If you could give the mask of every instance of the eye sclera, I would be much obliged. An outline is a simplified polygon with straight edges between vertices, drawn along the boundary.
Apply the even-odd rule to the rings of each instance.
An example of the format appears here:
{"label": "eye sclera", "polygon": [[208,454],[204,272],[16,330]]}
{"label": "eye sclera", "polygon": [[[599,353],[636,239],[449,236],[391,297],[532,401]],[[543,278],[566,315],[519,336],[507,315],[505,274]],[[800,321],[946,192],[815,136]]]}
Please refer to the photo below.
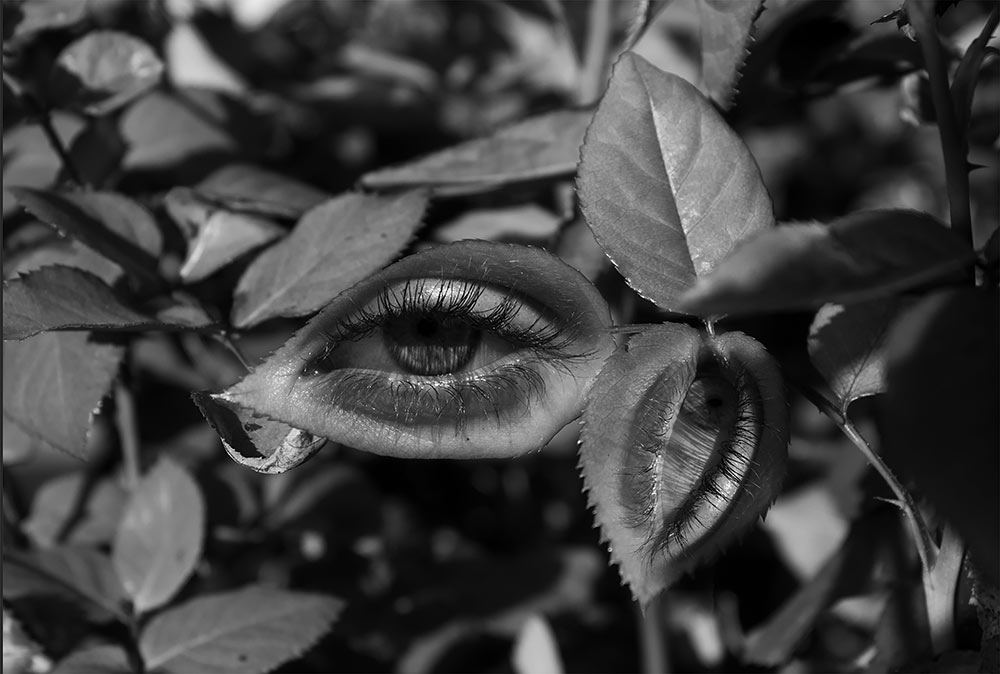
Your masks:
{"label": "eye sclera", "polygon": [[[309,432],[373,453],[412,458],[464,458],[516,456],[539,448],[581,412],[583,398],[614,348],[609,307],[594,287],[579,272],[545,251],[524,246],[477,241],[464,241],[437,247],[409,256],[343,292],[253,373],[223,393],[222,397]],[[550,366],[525,361],[519,370],[477,380],[482,387],[469,395],[488,396],[498,391],[510,397],[520,389],[497,388],[521,375],[538,377],[529,386],[539,392],[531,404],[505,408],[492,424],[470,416],[466,426],[456,425],[452,432],[386,418],[388,411],[380,415],[343,400],[343,406],[332,405],[319,380],[300,376],[304,365],[328,347],[328,340],[341,320],[358,314],[388,286],[415,279],[453,280],[487,286],[524,298],[531,307],[557,318],[568,352],[578,356],[558,361],[550,356],[538,357]],[[373,387],[385,382],[385,378],[370,382]]]}

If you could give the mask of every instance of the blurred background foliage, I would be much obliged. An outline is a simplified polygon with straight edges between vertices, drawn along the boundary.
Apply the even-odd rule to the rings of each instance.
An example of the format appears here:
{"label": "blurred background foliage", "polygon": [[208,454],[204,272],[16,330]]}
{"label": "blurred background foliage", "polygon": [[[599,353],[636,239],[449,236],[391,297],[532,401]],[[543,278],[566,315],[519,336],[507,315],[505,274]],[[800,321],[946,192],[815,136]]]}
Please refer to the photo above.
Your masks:
{"label": "blurred background foliage", "polygon": [[[188,397],[191,390],[218,389],[240,377],[239,365],[222,347],[192,335],[145,334],[131,354],[145,456],[169,455],[193,471],[207,499],[209,527],[202,561],[184,597],[258,581],[340,596],[348,605],[331,635],[281,671],[510,671],[512,645],[528,615],[546,615],[567,672],[639,671],[641,621],[598,540],[577,473],[575,423],[541,452],[512,461],[402,461],[329,446],[305,468],[276,476],[259,475],[230,461]],[[171,188],[194,185],[225,166],[249,161],[333,195],[353,187],[364,174],[485,133],[535,113],[591,102],[579,95],[590,2],[186,0],[88,0],[78,17],[40,33],[8,32],[17,4],[4,2],[5,52],[26,76],[48,72],[61,49],[89,29],[111,28],[138,36],[157,49],[167,68],[164,84],[109,117],[56,112],[55,128],[89,177],[159,210]],[[915,556],[895,508],[873,499],[891,494],[829,420],[794,398],[790,473],[783,493],[763,523],[725,554],[671,589],[662,605],[670,661],[677,671],[853,671],[913,664],[913,586],[894,582],[916,572]],[[917,47],[894,23],[871,24],[899,6],[890,0],[767,0],[728,120],[745,140],[760,165],[778,220],[829,220],[861,208],[916,208],[947,220],[943,166]],[[90,468],[3,424],[4,514],[20,513],[23,531],[38,545],[50,544],[83,479],[96,484],[88,510],[69,532],[69,543],[107,545],[125,500],[113,467],[118,440],[108,414],[102,412],[89,439]],[[434,202],[417,246],[471,237],[552,245],[568,218],[565,191],[530,182]],[[979,248],[998,219],[997,151],[1000,60],[993,59],[982,72],[973,107],[970,144],[973,219]],[[5,84],[3,103],[3,186],[50,187],[64,180],[59,159]],[[699,25],[693,1],[674,0],[657,18],[634,49],[660,68],[697,80]],[[15,205],[4,191],[4,273],[53,235]],[[940,26],[950,48],[960,55],[979,32],[991,3],[966,0],[943,14]],[[772,348],[802,349],[811,314],[742,324]],[[79,639],[71,625],[36,606],[17,615],[37,639],[66,650]],[[598,285],[620,315],[656,321],[656,311],[609,272]],[[251,361],[268,354],[300,321],[276,320],[258,327],[240,341]],[[245,259],[195,284],[195,293],[226,309]],[[973,610],[959,601],[960,648],[977,650],[980,640]],[[178,268],[183,258],[183,239],[168,222],[162,268]],[[628,28],[634,3],[614,2],[612,39],[620,43]],[[851,410],[865,434],[875,436],[871,405],[861,400]],[[860,511],[877,511],[876,525],[851,530],[850,523]],[[786,627],[797,620],[809,627],[791,644]]]}

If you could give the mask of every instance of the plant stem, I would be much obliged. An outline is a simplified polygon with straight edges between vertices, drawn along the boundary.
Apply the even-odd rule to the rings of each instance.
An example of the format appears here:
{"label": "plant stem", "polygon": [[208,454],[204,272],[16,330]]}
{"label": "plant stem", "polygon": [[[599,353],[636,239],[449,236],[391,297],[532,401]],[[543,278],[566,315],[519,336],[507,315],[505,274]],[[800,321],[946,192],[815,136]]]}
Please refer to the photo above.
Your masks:
{"label": "plant stem", "polygon": [[962,542],[952,527],[946,526],[943,531],[938,555],[933,569],[924,568],[922,577],[932,650],[935,656],[955,649],[955,600],[965,551]]}
{"label": "plant stem", "polygon": [[584,105],[594,104],[600,98],[606,85],[607,74],[606,69],[611,26],[611,0],[591,0],[590,9],[588,16],[588,29],[582,71],[582,80],[579,93],[579,102]]}
{"label": "plant stem", "polygon": [[251,367],[232,337],[227,331],[220,331],[211,335],[233,354],[246,371],[250,371]]}
{"label": "plant stem", "polygon": [[47,110],[40,113],[39,122],[50,144],[60,159],[62,163],[67,175],[73,183],[80,187],[87,187],[75,165],[69,153],[63,144],[54,127],[51,116]]}
{"label": "plant stem", "polygon": [[907,4],[909,18],[916,32],[929,78],[932,100],[937,119],[944,160],[952,228],[972,246],[973,245],[967,160],[968,147],[965,137],[959,133],[954,104],[951,97],[947,66],[933,19],[933,3],[925,0],[910,0]]}
{"label": "plant stem", "polygon": [[635,609],[640,630],[639,634],[641,651],[641,671],[645,674],[669,674],[669,665],[666,644],[666,635],[662,620],[664,591],[650,600],[644,613],[637,603]]}
{"label": "plant stem", "polygon": [[928,528],[913,498],[879,455],[873,451],[866,439],[861,435],[851,420],[828,399],[820,393],[808,386],[797,385],[798,390],[823,413],[831,419],[861,452],[881,476],[896,496],[902,509],[907,517],[924,570],[932,570],[936,561],[937,551]]}
{"label": "plant stem", "polygon": [[123,459],[126,487],[130,492],[136,488],[141,478],[140,457],[140,444],[134,397],[132,390],[125,381],[119,380],[115,386],[116,419]]}

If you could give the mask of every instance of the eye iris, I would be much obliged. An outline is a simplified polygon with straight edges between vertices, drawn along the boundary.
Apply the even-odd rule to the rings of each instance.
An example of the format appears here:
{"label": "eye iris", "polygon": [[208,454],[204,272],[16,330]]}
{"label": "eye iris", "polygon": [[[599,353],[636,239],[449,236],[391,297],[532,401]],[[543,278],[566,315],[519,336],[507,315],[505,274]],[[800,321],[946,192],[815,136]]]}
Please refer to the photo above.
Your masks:
{"label": "eye iris", "polygon": [[400,317],[388,320],[383,326],[382,331],[385,346],[395,361],[404,369],[413,374],[432,376],[458,371],[472,359],[481,341],[482,333],[465,322],[453,318],[430,315]]}

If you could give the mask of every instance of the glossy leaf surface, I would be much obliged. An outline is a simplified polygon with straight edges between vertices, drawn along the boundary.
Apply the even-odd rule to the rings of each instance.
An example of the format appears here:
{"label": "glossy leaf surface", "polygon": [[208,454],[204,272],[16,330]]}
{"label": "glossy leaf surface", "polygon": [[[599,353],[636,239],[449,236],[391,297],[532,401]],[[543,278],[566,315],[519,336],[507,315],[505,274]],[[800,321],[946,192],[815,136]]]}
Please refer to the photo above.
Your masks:
{"label": "glossy leaf surface", "polygon": [[694,86],[674,74],[662,72],[640,57],[627,53],[618,62],[610,85],[586,134],[578,181],[580,197],[587,221],[605,252],[632,287],[662,308],[677,309],[679,295],[712,269],[741,239],[774,225],[771,203],[757,166],[742,140],[732,131],[708,101]]}

